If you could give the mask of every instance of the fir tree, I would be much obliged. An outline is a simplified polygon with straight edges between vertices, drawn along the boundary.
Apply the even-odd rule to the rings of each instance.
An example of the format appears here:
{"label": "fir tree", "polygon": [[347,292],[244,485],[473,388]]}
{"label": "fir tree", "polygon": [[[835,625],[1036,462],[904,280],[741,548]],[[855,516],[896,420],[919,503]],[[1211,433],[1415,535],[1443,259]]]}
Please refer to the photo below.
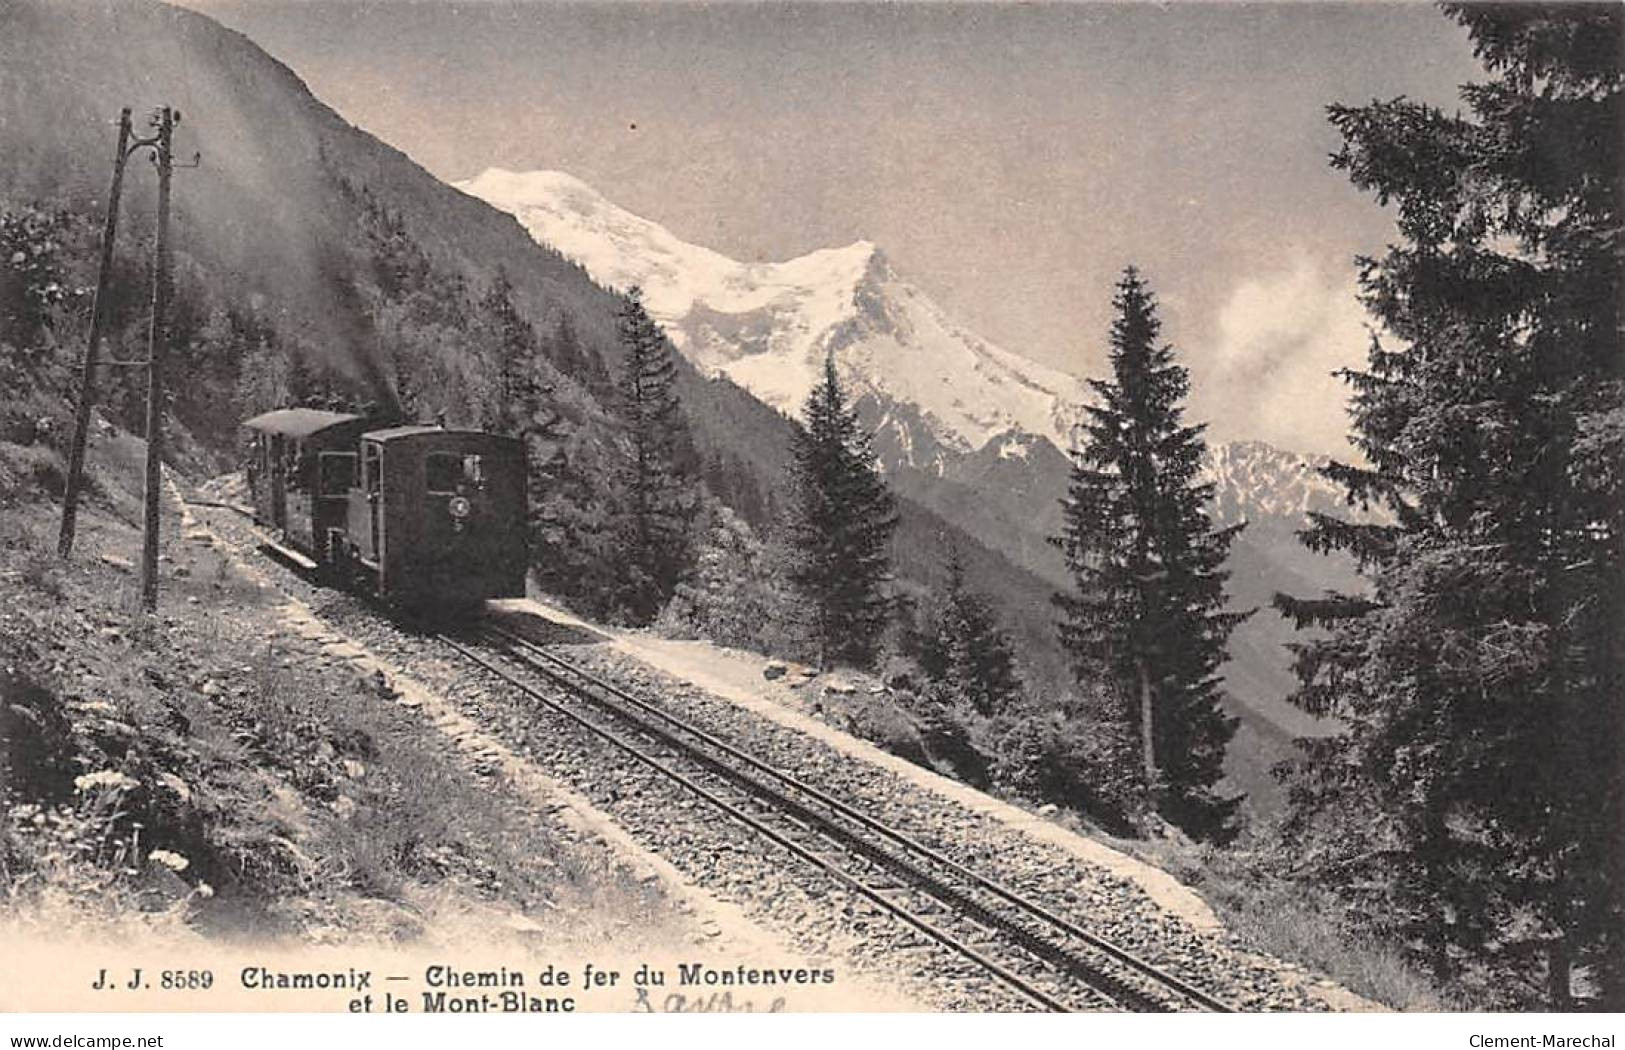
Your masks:
{"label": "fir tree", "polygon": [[574,379],[600,400],[607,401],[612,399],[613,385],[610,375],[599,356],[581,343],[569,314],[560,312],[547,337],[541,343],[542,352],[558,371]]}
{"label": "fir tree", "polygon": [[526,451],[527,483],[527,529],[532,579],[547,592],[563,597],[590,615],[601,616],[610,611],[608,599],[616,590],[617,539],[610,524],[609,501],[578,462],[590,456],[586,445],[563,412],[555,381],[557,374],[548,363],[543,341],[515,304],[513,286],[501,271],[478,305],[476,333],[480,346],[476,414],[482,427],[523,439]]}
{"label": "fir tree", "polygon": [[1237,723],[1219,709],[1217,667],[1224,661],[1227,637],[1242,616],[1225,612],[1223,564],[1237,528],[1215,530],[1205,510],[1213,487],[1197,480],[1205,450],[1202,427],[1183,424],[1181,403],[1189,391],[1188,375],[1168,345],[1160,345],[1154,298],[1132,266],[1118,283],[1111,339],[1112,380],[1090,382],[1099,402],[1089,407],[1084,442],[1074,455],[1061,536],[1056,539],[1074,581],[1075,592],[1056,596],[1062,615],[1059,632],[1080,683],[1105,682],[1124,716],[1132,714],[1142,757],[1137,776],[1151,807],[1195,837],[1224,839],[1234,832],[1229,823],[1239,800],[1216,797],[1212,789],[1222,774],[1224,751]]}
{"label": "fir tree", "polygon": [[618,568],[617,542],[609,503],[596,479],[603,476],[602,455],[580,427],[573,426],[554,402],[551,389],[543,387],[540,404],[526,432],[529,512],[528,521],[532,577],[542,590],[566,599],[589,616],[602,617],[611,611]]}
{"label": "fir tree", "polygon": [[483,428],[511,436],[525,436],[537,425],[539,413],[543,412],[544,383],[540,361],[540,343],[532,326],[520,313],[513,300],[513,288],[505,273],[500,271],[491,287],[480,300],[478,329],[482,344],[479,360],[491,378],[485,396],[477,399],[476,416]]}
{"label": "fir tree", "polygon": [[889,544],[896,520],[893,500],[878,472],[868,439],[838,382],[833,359],[826,359],[824,379],[810,394],[805,407],[805,423],[796,427],[792,448],[792,491],[786,537],[791,559],[787,576],[804,602],[810,645],[820,666],[842,663],[865,668],[873,663],[888,619],[888,601],[882,589],[890,573]]}
{"label": "fir tree", "polygon": [[0,340],[21,351],[42,352],[41,339],[56,309],[76,296],[70,285],[65,246],[77,217],[65,211],[46,211],[31,205],[15,209],[0,209]]}
{"label": "fir tree", "polygon": [[618,404],[630,451],[618,483],[619,538],[622,546],[619,600],[632,623],[649,624],[673,593],[689,562],[691,551],[690,525],[698,504],[693,445],[676,391],[676,365],[669,342],[642,305],[639,289],[631,289],[619,314],[619,337],[625,355]]}
{"label": "fir tree", "polygon": [[947,582],[932,628],[924,640],[920,656],[922,668],[929,679],[965,701],[979,716],[990,717],[1003,712],[1019,700],[1022,686],[1016,673],[1013,648],[1008,636],[1000,629],[988,599],[966,585],[964,567],[956,549],[950,551]]}
{"label": "fir tree", "polygon": [[242,337],[243,345],[238,357],[234,418],[240,420],[268,411],[293,404],[289,375],[289,362],[277,343],[274,331],[268,326],[249,318],[244,323]]}
{"label": "fir tree", "polygon": [[1348,370],[1355,444],[1366,462],[1327,468],[1355,506],[1386,511],[1375,523],[1317,516],[1304,541],[1315,550],[1351,552],[1371,585],[1366,595],[1276,601],[1285,613],[1330,632],[1298,648],[1299,706],[1342,721],[1342,735],[1316,743],[1293,785],[1292,842],[1321,879],[1344,889],[1354,907],[1449,981],[1469,982],[1510,1003],[1570,1006],[1572,971],[1582,966],[1617,1008],[1625,1004],[1625,811],[1622,537],[1625,527],[1618,458],[1625,447],[1625,366],[1621,355],[1620,164],[1622,10],[1612,5],[1447,5],[1494,79],[1463,88],[1470,115],[1451,115],[1403,99],[1329,111],[1345,142],[1332,164],[1396,212],[1401,241],[1379,259],[1361,259],[1363,299],[1380,326],[1364,370]]}

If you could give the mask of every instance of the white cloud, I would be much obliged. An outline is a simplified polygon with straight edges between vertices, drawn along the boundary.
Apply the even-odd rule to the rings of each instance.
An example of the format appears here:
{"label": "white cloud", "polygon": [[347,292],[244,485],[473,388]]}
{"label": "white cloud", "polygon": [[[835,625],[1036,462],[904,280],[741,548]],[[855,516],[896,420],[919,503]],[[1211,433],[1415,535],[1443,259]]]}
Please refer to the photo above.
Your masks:
{"label": "white cloud", "polygon": [[1369,343],[1368,317],[1357,300],[1353,276],[1329,274],[1305,254],[1298,256],[1289,269],[1250,278],[1237,285],[1218,312],[1209,354],[1192,361],[1198,406],[1226,438],[1252,437],[1301,451],[1346,454],[1348,386],[1330,373],[1339,368],[1363,365]]}

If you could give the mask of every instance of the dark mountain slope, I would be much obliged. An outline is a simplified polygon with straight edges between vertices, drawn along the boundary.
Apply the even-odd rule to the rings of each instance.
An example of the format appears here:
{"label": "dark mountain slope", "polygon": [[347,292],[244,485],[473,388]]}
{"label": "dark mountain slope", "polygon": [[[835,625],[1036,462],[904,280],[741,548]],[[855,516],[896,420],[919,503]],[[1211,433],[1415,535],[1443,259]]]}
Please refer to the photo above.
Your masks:
{"label": "dark mountain slope", "polygon": [[[291,344],[373,396],[388,383],[387,357],[398,348],[384,345],[373,316],[378,297],[375,208],[390,216],[433,267],[432,284],[464,286],[474,298],[505,272],[520,312],[541,331],[566,320],[581,346],[613,368],[619,356],[615,341],[616,294],[595,285],[580,268],[532,240],[512,217],[439,182],[401,153],[351,125],[313,96],[299,78],[245,37],[200,15],[145,0],[91,0],[66,4],[38,0],[4,0],[0,16],[0,206],[43,201],[100,217],[121,105],[133,106],[139,135],[151,108],[170,103],[184,114],[175,144],[179,160],[201,153],[201,166],[177,172],[175,190],[177,270],[210,306],[253,313]],[[722,494],[756,524],[764,524],[787,457],[791,423],[728,382],[704,380],[682,361],[679,380],[700,449]],[[947,544],[964,550],[973,578],[998,595],[1035,651],[1049,646],[1047,591],[1032,578],[932,514],[904,501],[899,570],[916,587],[934,586]],[[155,181],[148,163],[139,157],[127,177],[119,251],[124,260],[141,260],[150,249]],[[571,419],[598,430],[597,441],[614,440],[588,375],[557,389]],[[229,396],[176,402],[187,427],[224,438],[235,421]],[[437,351],[450,358],[460,353],[460,332],[452,325]]]}
{"label": "dark mountain slope", "polygon": [[[537,315],[563,311],[575,317],[583,341],[602,346],[609,340],[612,299],[560,256],[536,246],[510,218],[441,184],[399,152],[350,125],[311,95],[296,76],[245,38],[200,15],[140,0],[62,4],[30,0],[8,0],[0,9],[0,191],[16,200],[43,199],[87,207],[105,196],[119,106],[133,106],[139,135],[152,108],[167,103],[183,111],[176,142],[179,160],[201,152],[202,166],[176,174],[175,227],[177,250],[286,325],[329,349],[331,364],[357,379],[368,375],[365,319],[342,289],[350,267],[347,246],[359,219],[351,187],[364,187],[401,218],[412,238],[442,266],[480,287],[505,268],[527,310]],[[139,157],[126,184],[124,238],[132,251],[151,228],[154,177]]]}

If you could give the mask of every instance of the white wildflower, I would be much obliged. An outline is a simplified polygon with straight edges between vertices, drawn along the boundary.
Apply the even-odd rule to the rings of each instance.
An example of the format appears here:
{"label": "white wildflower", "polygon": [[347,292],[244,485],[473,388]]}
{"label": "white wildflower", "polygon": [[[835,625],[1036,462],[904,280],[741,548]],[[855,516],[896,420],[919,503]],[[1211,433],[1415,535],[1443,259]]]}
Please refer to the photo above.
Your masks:
{"label": "white wildflower", "polygon": [[191,864],[187,858],[173,851],[161,849],[155,849],[148,854],[148,859],[177,873],[185,870]]}
{"label": "white wildflower", "polygon": [[191,801],[191,792],[189,787],[183,779],[172,773],[164,772],[159,774],[158,780],[178,796],[183,801]]}
{"label": "white wildflower", "polygon": [[99,788],[126,790],[139,786],[139,782],[121,772],[113,770],[101,770],[96,772],[76,777],[74,783],[77,791],[86,792]]}

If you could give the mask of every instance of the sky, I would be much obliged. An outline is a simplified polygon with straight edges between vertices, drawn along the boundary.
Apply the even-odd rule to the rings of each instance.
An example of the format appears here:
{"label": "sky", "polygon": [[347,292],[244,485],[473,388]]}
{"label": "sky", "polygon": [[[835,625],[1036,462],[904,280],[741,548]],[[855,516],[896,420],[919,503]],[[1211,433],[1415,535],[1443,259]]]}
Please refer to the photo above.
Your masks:
{"label": "sky", "polygon": [[1086,377],[1104,373],[1113,288],[1124,265],[1137,265],[1159,298],[1165,334],[1193,375],[1188,419],[1207,422],[1215,439],[1258,438],[1306,452],[1345,452],[1344,390],[1329,371],[1362,362],[1369,336],[1355,295],[1355,255],[1379,253],[1392,236],[1392,217],[1326,163],[1339,142],[1324,108],[1404,95],[1456,109],[1459,84],[1482,77],[1463,30],[1428,5],[1385,3],[988,4],[515,2],[494,0],[189,0],[185,4],[243,32],[291,68],[332,108],[450,182],[492,167],[564,170],[685,239],[742,260],[780,260],[865,238],[879,244],[900,274],[927,292],[967,327],[1009,350]]}

